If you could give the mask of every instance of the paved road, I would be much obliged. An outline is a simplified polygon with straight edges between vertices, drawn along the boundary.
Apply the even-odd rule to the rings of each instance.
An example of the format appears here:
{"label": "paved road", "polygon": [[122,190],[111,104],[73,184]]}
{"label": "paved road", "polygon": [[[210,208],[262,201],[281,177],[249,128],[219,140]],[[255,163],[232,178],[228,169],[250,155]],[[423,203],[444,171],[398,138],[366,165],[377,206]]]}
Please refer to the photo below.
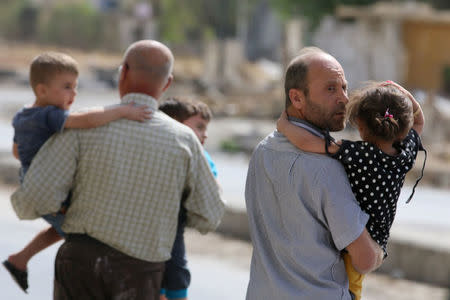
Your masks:
{"label": "paved road", "polygon": [[[200,236],[193,232],[188,232],[187,239],[190,265],[193,275],[192,285],[190,291],[191,299],[215,299],[224,300],[245,298],[251,250],[250,243],[227,239],[217,235]],[[402,203],[393,233],[400,238],[407,238],[422,231],[421,238],[425,236],[424,243],[431,244],[439,240],[439,246],[448,247],[450,240],[448,210],[449,206],[448,199],[449,191],[441,191],[421,188],[417,193],[413,205],[406,207]],[[0,285],[2,292],[0,299],[52,299],[53,262],[58,244],[39,254],[30,262],[30,294],[26,295],[17,288],[5,270],[0,267]],[[41,221],[18,221],[9,205],[9,197],[13,188],[0,186],[0,260],[6,258],[8,254],[19,249],[46,225]],[[365,300],[384,299],[427,299],[448,300],[447,291],[429,286],[378,275],[369,275],[365,283]],[[246,175],[247,158],[242,156],[227,157],[218,155],[214,157],[220,170],[219,178],[230,206],[239,209],[244,209],[243,196],[244,180],[232,180],[238,177],[244,179]],[[28,90],[11,91],[3,91],[4,110],[0,111],[0,152],[9,152],[11,147],[12,133],[10,118],[17,109],[33,96]],[[257,127],[268,132],[273,124],[258,123],[252,124],[243,120],[234,120],[223,125],[224,120],[211,123],[210,143],[207,147],[217,148],[218,140],[214,141],[214,137],[225,128],[230,132],[250,131]],[[91,103],[92,97],[79,96],[75,106],[80,107],[105,104],[110,101],[110,96],[116,96],[112,93],[98,93],[102,96]]]}
{"label": "paved road", "polygon": [[[217,234],[211,234],[203,236],[193,231],[188,231],[186,235],[186,241],[188,248],[188,258],[193,277],[190,292],[190,299],[201,300],[205,299],[228,300],[244,299],[248,279],[250,259],[252,249],[250,244],[246,242],[227,238]],[[29,266],[29,280],[30,286],[28,295],[24,294],[15,284],[4,269],[0,267],[0,286],[2,290],[2,299],[32,300],[52,298],[53,262],[59,243],[42,252],[33,258]],[[390,299],[403,300],[421,300],[426,299],[447,300],[448,295],[446,290],[430,286],[375,274],[371,274],[366,278],[364,295],[366,300]],[[10,187],[0,186],[0,259],[6,258],[8,254],[19,249],[39,231],[45,227],[45,223],[39,220],[33,221],[19,221],[14,214],[10,205],[9,196],[14,189]]]}

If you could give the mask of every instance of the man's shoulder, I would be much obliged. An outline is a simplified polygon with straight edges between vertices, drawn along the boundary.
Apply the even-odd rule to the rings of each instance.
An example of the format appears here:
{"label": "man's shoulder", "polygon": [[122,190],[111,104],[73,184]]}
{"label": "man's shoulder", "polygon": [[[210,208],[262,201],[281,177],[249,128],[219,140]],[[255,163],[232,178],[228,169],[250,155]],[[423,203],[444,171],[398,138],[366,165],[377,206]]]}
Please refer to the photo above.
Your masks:
{"label": "man's shoulder", "polygon": [[311,162],[313,164],[326,166],[330,164],[334,166],[340,166],[339,162],[325,154],[319,154],[305,151],[301,150],[295,146],[282,134],[277,131],[274,131],[267,136],[259,143],[255,149],[255,151],[273,151],[278,152],[277,155],[290,155],[299,158],[303,161],[307,162]]}
{"label": "man's shoulder", "polygon": [[269,158],[278,162],[277,164],[288,166],[293,174],[307,174],[311,177],[322,177],[330,175],[333,176],[345,176],[345,170],[339,161],[324,154],[320,154],[303,151],[291,144],[284,135],[276,131],[274,131],[262,140],[256,147],[251,158],[258,160],[262,158]]}
{"label": "man's shoulder", "polygon": [[175,120],[164,113],[157,110],[154,114],[155,121],[157,126],[163,131],[176,137],[182,138],[186,138],[189,140],[193,138],[196,138],[192,130],[187,126]]}

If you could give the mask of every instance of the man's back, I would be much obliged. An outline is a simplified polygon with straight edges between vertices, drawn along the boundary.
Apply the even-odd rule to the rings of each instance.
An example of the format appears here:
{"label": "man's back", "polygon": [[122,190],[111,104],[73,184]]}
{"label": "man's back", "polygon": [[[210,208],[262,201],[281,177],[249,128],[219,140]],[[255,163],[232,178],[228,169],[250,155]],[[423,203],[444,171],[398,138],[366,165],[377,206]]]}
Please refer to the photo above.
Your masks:
{"label": "man's back", "polygon": [[[156,111],[156,102],[152,99],[155,111],[151,120],[144,123],[121,120],[93,130],[70,130],[53,138],[42,148],[48,158],[38,155],[40,159],[32,164],[30,176],[36,179],[35,173],[44,172],[47,178],[42,184],[44,190],[36,192],[37,200],[43,202],[43,210],[51,210],[52,206],[58,204],[51,201],[45,204],[46,198],[55,198],[51,193],[59,194],[72,189],[72,203],[67,213],[63,229],[66,233],[85,233],[131,256],[148,261],[163,261],[169,259],[175,233],[182,192],[186,187],[192,192],[184,204],[188,212],[188,223],[202,231],[213,230],[218,223],[223,212],[223,204],[220,199],[216,182],[203,155],[201,146],[194,134],[187,128],[160,112]],[[125,96],[125,100],[148,105],[148,96],[137,95]],[[56,171],[48,175],[48,167]]]}
{"label": "man's back", "polygon": [[306,153],[295,148],[280,134],[275,132],[260,143],[253,155],[249,168],[246,187],[246,200],[250,231],[254,248],[247,299],[350,299],[344,265],[339,253],[344,247],[357,238],[363,229],[368,217],[358,208],[342,167],[335,161],[325,156]]}

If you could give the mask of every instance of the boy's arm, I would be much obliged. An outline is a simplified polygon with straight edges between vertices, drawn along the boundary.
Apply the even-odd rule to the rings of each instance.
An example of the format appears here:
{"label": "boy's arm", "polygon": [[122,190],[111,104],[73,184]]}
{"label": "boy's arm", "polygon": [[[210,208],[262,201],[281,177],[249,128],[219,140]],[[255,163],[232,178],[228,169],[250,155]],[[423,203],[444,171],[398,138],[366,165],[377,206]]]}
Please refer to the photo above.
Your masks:
{"label": "boy's arm", "polygon": [[[305,129],[299,127],[292,124],[288,121],[286,112],[283,112],[277,122],[277,130],[284,134],[291,143],[300,149],[307,152],[321,153],[322,154],[326,153],[325,148],[325,140],[312,134]],[[330,144],[328,148],[329,153],[336,153],[340,147],[334,144]]]}
{"label": "boy's arm", "polygon": [[18,144],[17,143],[13,143],[13,145],[12,152],[15,158],[19,160],[18,148]]}
{"label": "boy's arm", "polygon": [[396,87],[408,97],[412,104],[414,121],[412,128],[413,128],[420,136],[423,130],[425,120],[424,119],[424,115],[420,105],[417,101],[412,95],[412,94],[400,85],[396,83],[391,81],[387,81],[386,83],[392,85]]}
{"label": "boy's arm", "polygon": [[151,111],[144,105],[135,106],[134,103],[129,103],[131,104],[108,107],[95,108],[86,112],[78,112],[70,113],[67,118],[64,127],[67,128],[76,128],[83,129],[100,127],[110,122],[123,118],[131,120],[143,122],[144,121],[151,118]]}

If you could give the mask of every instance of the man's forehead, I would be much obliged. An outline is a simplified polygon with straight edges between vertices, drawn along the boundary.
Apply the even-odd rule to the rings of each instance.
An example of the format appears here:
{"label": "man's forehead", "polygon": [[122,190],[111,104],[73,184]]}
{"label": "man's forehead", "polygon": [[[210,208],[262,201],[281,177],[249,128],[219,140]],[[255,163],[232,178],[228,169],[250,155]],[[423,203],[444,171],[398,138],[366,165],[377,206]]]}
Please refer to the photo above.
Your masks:
{"label": "man's forehead", "polygon": [[345,74],[343,69],[341,65],[334,58],[330,56],[331,57],[322,57],[315,59],[311,60],[308,70],[308,78],[310,82],[316,79],[320,79],[320,80],[332,83],[333,82],[340,82],[344,81],[346,84]]}

